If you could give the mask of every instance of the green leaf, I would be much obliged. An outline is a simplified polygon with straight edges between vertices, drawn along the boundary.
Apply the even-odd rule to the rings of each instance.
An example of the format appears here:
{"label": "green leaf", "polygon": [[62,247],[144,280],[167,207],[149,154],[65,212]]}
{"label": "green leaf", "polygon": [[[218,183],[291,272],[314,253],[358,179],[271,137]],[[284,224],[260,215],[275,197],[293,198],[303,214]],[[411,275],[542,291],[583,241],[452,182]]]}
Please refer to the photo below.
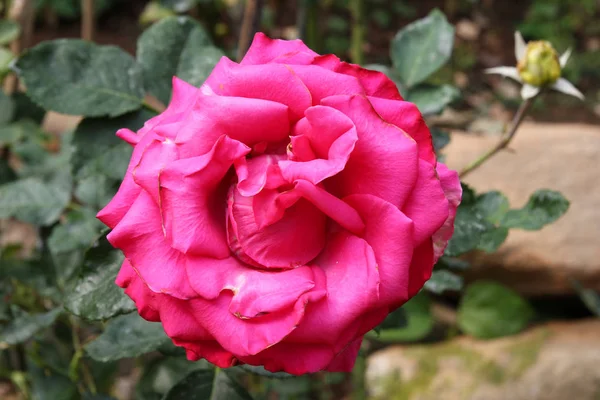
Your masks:
{"label": "green leaf", "polygon": [[46,111],[33,102],[25,93],[17,92],[12,95],[13,100],[15,103],[15,114],[13,120],[15,121],[26,122],[21,120],[30,120],[40,125],[45,117]]}
{"label": "green leaf", "polygon": [[477,196],[474,208],[483,215],[486,220],[497,225],[509,209],[509,203],[507,198],[501,193],[497,191],[491,191]]}
{"label": "green leaf", "polygon": [[31,398],[37,400],[73,400],[77,398],[77,387],[75,383],[70,381],[67,377],[52,372],[34,365],[29,368],[29,375],[31,379]]}
{"label": "green leaf", "polygon": [[436,128],[431,128],[433,129],[430,129],[432,137],[433,143],[434,148],[436,152],[439,152],[446,146],[450,143],[450,137],[449,133],[440,130]]}
{"label": "green leaf", "polygon": [[585,305],[592,313],[598,317],[600,317],[600,295],[598,292],[591,289],[587,289],[582,286],[580,282],[574,279],[571,279],[571,282],[578,294],[580,298]]}
{"label": "green leaf", "polygon": [[219,370],[199,370],[191,373],[173,387],[162,399],[165,400],[253,400],[249,393],[236,381],[231,377],[227,371]]}
{"label": "green leaf", "polygon": [[450,257],[455,257],[477,248],[481,240],[481,236],[490,230],[495,228],[494,225],[484,219],[482,215],[475,211],[465,203],[459,206],[457,212],[454,227],[454,233],[448,244],[444,254]]}
{"label": "green leaf", "polygon": [[118,129],[125,128],[135,131],[139,130],[148,119],[156,115],[144,109],[115,118],[86,118],[76,128],[73,139],[73,148],[72,165],[74,177],[77,183],[75,194],[77,198],[92,207],[101,208],[111,199],[123,178],[128,166],[132,151],[132,146],[118,138],[115,134]]}
{"label": "green leaf", "polygon": [[90,209],[84,208],[67,213],[59,225],[54,228],[48,239],[48,245],[59,280],[64,284],[82,264],[85,252],[101,234],[104,226],[95,216],[96,212]]}
{"label": "green leaf", "polygon": [[174,11],[178,13],[184,13],[192,9],[199,1],[197,0],[159,0],[159,4]]}
{"label": "green leaf", "polygon": [[454,39],[454,27],[450,25],[442,12],[436,9],[426,17],[410,24],[397,33],[391,44],[391,57],[394,66],[402,83],[408,87],[412,87],[422,82],[447,62],[451,55]]}
{"label": "green leaf", "polygon": [[481,234],[477,249],[490,253],[494,252],[504,243],[508,236],[508,228],[502,227],[494,227]]}
{"label": "green leaf", "polygon": [[58,219],[70,200],[70,176],[67,171],[63,171],[50,181],[44,181],[39,178],[29,178],[15,181],[0,186],[0,218],[6,218],[13,217],[22,221],[38,225],[49,225],[53,223]]}
{"label": "green leaf", "polygon": [[16,173],[13,170],[6,159],[4,158],[0,158],[0,186],[6,183],[8,183],[14,181],[17,177]]}
{"label": "green leaf", "polygon": [[223,54],[219,49],[211,46],[211,40],[200,24],[191,18],[185,17],[170,17],[164,19],[147,29],[138,40],[137,51],[137,59],[143,71],[144,80],[147,90],[165,104],[168,104],[171,95],[173,75],[195,86],[200,86],[208,76]]}
{"label": "green leaf", "polygon": [[[135,310],[135,305],[114,282],[124,258],[120,251],[114,249],[106,239],[106,237],[102,237],[96,244],[85,253],[81,276],[67,292],[64,300],[65,308],[70,312],[80,317],[90,320],[104,320],[120,314],[127,313]],[[78,227],[84,230],[88,240],[96,230],[96,226]],[[78,245],[83,245],[85,241],[81,241]],[[110,361],[108,360],[97,359],[101,361]],[[155,323],[149,326],[154,327]]]}
{"label": "green leaf", "polygon": [[430,310],[431,306],[431,299],[427,293],[422,291],[402,306],[406,317],[406,326],[398,328],[382,328],[379,335],[376,339],[382,342],[411,342],[421,340],[427,336],[433,328],[434,324],[434,320]]}
{"label": "green leaf", "polygon": [[136,385],[135,398],[139,400],[159,400],[184,376],[188,375],[190,372],[201,369],[210,369],[210,363],[201,361],[192,362],[185,359],[185,357],[167,357],[157,359],[146,365],[142,376]]}
{"label": "green leaf", "polygon": [[12,20],[0,20],[0,45],[4,45],[8,44],[18,38],[21,32],[20,25],[16,22]]}
{"label": "green leaf", "polygon": [[14,59],[14,54],[9,50],[2,47],[0,47],[0,79],[3,79],[4,77],[10,70],[9,66],[11,61]]}
{"label": "green leaf", "polygon": [[8,96],[0,89],[0,126],[4,125],[10,122],[13,118],[15,110],[15,105],[12,99]]}
{"label": "green leaf", "polygon": [[52,325],[56,319],[63,310],[59,308],[54,309],[46,313],[31,315],[15,307],[12,308],[13,319],[6,325],[0,329],[0,345],[13,345],[25,342],[31,338],[40,331]]}
{"label": "green leaf", "polygon": [[140,317],[136,312],[131,314],[120,316],[110,321],[104,332],[93,341],[85,346],[86,351],[93,359],[103,362],[118,360],[124,358],[136,357],[155,350],[165,343],[170,340],[166,335],[160,323],[149,322]]}
{"label": "green leaf", "polygon": [[560,218],[569,208],[569,201],[562,196],[562,194],[556,191],[542,189],[536,191],[529,199],[527,204],[522,209],[514,210],[509,210],[504,216],[500,222],[501,225],[508,228],[518,228],[526,230],[538,230]]}
{"label": "green leaf", "polygon": [[282,372],[276,372],[274,373],[267,370],[262,366],[255,366],[246,364],[242,364],[239,368],[247,372],[251,373],[255,375],[261,376],[272,379],[285,379],[294,378],[297,376]]}
{"label": "green leaf", "polygon": [[99,46],[86,41],[71,39],[60,39],[42,43],[27,51],[18,59],[15,69],[27,88],[27,94],[37,103],[46,109],[66,114],[94,117],[107,115],[117,116],[140,108],[144,94],[141,70],[132,57],[119,48],[112,46]]}
{"label": "green leaf", "polygon": [[425,289],[436,294],[441,294],[447,291],[460,291],[463,286],[463,278],[447,270],[434,270],[431,277],[425,284]]}
{"label": "green leaf", "polygon": [[468,286],[458,308],[458,326],[464,332],[477,338],[488,339],[516,334],[526,328],[534,314],[533,310],[526,300],[512,290],[496,282],[486,281],[478,281]]}
{"label": "green leaf", "polygon": [[421,85],[407,91],[405,96],[406,100],[412,102],[416,105],[423,115],[433,115],[441,113],[445,107],[456,100],[460,97],[460,92],[456,87],[449,85],[434,86],[426,85]]}

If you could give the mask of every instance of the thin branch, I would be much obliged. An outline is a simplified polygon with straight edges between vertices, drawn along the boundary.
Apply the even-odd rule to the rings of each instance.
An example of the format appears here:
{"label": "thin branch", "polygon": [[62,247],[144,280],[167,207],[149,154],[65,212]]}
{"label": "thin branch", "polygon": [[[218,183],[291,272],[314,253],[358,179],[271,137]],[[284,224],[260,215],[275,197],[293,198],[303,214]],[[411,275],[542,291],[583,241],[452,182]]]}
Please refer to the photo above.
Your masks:
{"label": "thin branch", "polygon": [[[19,23],[21,27],[21,33],[19,37],[11,43],[10,50],[16,56],[20,55],[22,51],[30,46],[32,41],[34,26],[35,9],[33,0],[13,0],[10,8],[8,11],[8,18]],[[17,77],[13,75],[9,75],[5,81],[5,91],[9,94],[14,93],[18,88],[18,81]]]}
{"label": "thin branch", "polygon": [[89,41],[93,41],[95,30],[95,7],[94,0],[82,0],[81,5],[82,12],[81,31],[81,35],[82,39]]}
{"label": "thin branch", "polygon": [[238,61],[241,61],[248,49],[254,35],[259,29],[263,5],[263,0],[247,0],[242,23],[238,45],[237,57]]}
{"label": "thin branch", "polygon": [[363,46],[365,33],[366,29],[365,25],[364,16],[365,12],[364,7],[363,0],[351,0],[349,5],[352,16],[351,39],[351,45],[350,52],[352,62],[361,65],[364,61]]}
{"label": "thin branch", "polygon": [[523,101],[514,117],[510,128],[501,138],[499,142],[486,152],[462,169],[459,174],[459,178],[463,178],[468,174],[480,166],[497,153],[508,146],[508,145],[514,137],[519,127],[531,105],[535,97]]}

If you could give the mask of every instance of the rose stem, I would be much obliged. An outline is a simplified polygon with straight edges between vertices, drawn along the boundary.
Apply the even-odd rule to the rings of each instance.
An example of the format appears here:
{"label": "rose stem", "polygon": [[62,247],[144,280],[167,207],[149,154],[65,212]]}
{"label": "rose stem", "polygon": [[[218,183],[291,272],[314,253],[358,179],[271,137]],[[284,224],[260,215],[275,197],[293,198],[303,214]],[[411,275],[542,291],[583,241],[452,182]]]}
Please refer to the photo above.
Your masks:
{"label": "rose stem", "polygon": [[[13,20],[19,23],[21,27],[21,33],[19,37],[11,43],[11,51],[16,57],[20,54],[22,50],[26,48],[30,45],[33,34],[35,13],[33,0],[14,0],[11,5],[11,7],[8,11],[8,18]],[[18,80],[16,76],[11,74],[6,79],[4,83],[5,92],[10,95],[18,90]]]}
{"label": "rose stem", "polygon": [[93,38],[95,29],[94,0],[82,0],[81,4],[82,14],[81,31],[81,35],[82,39],[89,41],[93,41]]}
{"label": "rose stem", "polygon": [[361,65],[364,61],[363,52],[363,43],[365,31],[364,12],[364,7],[363,0],[350,0],[349,6],[352,17],[351,47],[350,52],[351,60],[353,63]]}
{"label": "rose stem", "polygon": [[497,153],[508,146],[508,145],[514,137],[518,129],[531,105],[535,97],[533,97],[522,102],[517,112],[514,117],[509,130],[504,134],[502,136],[499,142],[479,157],[470,163],[459,172],[459,177],[462,178],[480,166]]}
{"label": "rose stem", "polygon": [[299,37],[306,43],[308,47],[318,53],[319,52],[318,27],[318,4],[317,0],[302,0],[298,9],[297,20],[297,28]]}
{"label": "rose stem", "polygon": [[238,62],[242,59],[249,47],[253,36],[257,31],[260,25],[260,21],[262,13],[263,0],[247,0],[242,22],[242,26],[238,43],[237,56]]}

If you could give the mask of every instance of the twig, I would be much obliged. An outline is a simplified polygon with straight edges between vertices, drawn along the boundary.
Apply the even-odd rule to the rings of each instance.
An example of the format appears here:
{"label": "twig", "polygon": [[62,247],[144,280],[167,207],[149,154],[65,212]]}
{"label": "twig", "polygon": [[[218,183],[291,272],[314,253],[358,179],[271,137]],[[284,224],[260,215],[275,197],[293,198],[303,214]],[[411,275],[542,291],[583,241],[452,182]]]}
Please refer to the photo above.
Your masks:
{"label": "twig", "polygon": [[351,45],[350,53],[352,62],[359,65],[363,63],[364,59],[363,48],[363,44],[365,32],[364,11],[364,7],[363,0],[350,0],[349,7],[353,18],[352,22]]}
{"label": "twig", "polygon": [[[34,21],[35,13],[33,0],[13,0],[7,15],[9,19],[13,20],[19,23],[21,27],[21,33],[19,38],[12,42],[10,48],[12,53],[16,56],[20,55],[23,50],[30,46],[32,39],[34,27]],[[6,78],[4,87],[7,94],[13,94],[18,88],[18,81],[17,77],[13,75],[10,75]]]}
{"label": "twig", "polygon": [[95,7],[94,0],[82,0],[81,6],[82,10],[81,35],[82,39],[89,41],[93,41],[94,34],[95,30]]}
{"label": "twig", "polygon": [[514,137],[519,127],[531,105],[535,97],[523,101],[514,117],[510,128],[501,138],[499,142],[486,152],[462,169],[459,174],[459,178],[463,178],[468,174],[477,168],[497,153],[508,146],[508,145]]}
{"label": "twig", "polygon": [[245,9],[238,43],[237,56],[238,61],[241,61],[249,47],[253,36],[258,30],[262,13],[263,0],[247,0]]}

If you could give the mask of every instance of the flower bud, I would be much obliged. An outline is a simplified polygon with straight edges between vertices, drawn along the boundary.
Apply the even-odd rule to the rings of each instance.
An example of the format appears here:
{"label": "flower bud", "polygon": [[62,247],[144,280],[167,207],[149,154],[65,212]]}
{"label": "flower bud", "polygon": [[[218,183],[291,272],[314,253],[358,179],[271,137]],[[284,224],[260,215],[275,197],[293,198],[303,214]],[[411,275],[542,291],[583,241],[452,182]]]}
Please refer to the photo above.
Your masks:
{"label": "flower bud", "polygon": [[561,69],[558,54],[549,42],[545,41],[532,41],[527,44],[525,56],[519,61],[517,67],[519,75],[524,82],[537,87],[550,85],[556,82],[561,77]]}

